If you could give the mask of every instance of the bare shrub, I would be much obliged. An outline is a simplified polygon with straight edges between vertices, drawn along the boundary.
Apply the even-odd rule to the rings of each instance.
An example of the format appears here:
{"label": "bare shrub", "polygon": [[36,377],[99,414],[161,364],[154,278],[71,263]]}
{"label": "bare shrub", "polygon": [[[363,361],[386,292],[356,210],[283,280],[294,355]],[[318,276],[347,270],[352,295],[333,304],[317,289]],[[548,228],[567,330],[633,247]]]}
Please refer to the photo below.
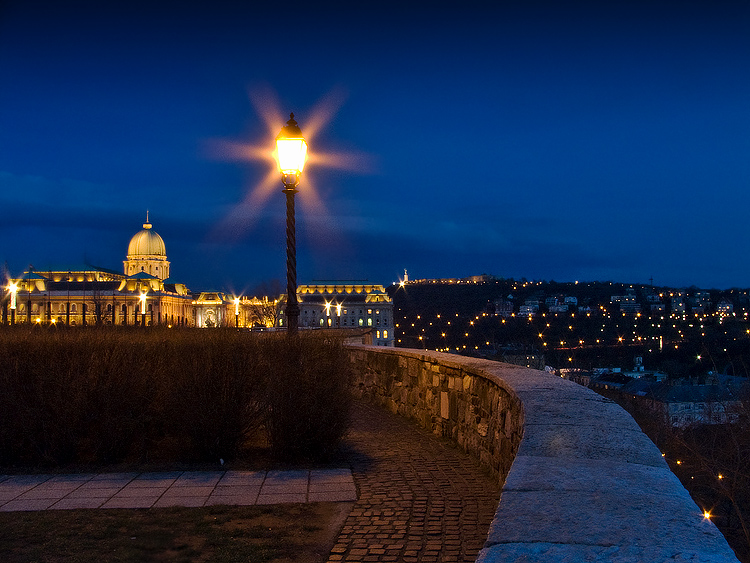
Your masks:
{"label": "bare shrub", "polygon": [[268,432],[274,453],[285,459],[317,459],[332,453],[347,428],[350,404],[345,353],[340,341],[311,336],[291,340],[284,335],[261,335],[227,329],[214,330],[119,327],[45,329],[38,327],[4,327],[0,332],[0,465],[60,465],[72,463],[96,464],[126,461],[214,461],[238,457],[245,442],[260,435],[262,424]]}
{"label": "bare shrub", "polygon": [[270,348],[272,352],[266,356],[269,384],[267,396],[268,414],[266,423],[272,450],[279,458],[292,461],[307,460],[319,461],[327,459],[335,450],[348,427],[352,400],[350,391],[349,364],[343,344],[340,340],[303,335],[295,338],[277,339]]}

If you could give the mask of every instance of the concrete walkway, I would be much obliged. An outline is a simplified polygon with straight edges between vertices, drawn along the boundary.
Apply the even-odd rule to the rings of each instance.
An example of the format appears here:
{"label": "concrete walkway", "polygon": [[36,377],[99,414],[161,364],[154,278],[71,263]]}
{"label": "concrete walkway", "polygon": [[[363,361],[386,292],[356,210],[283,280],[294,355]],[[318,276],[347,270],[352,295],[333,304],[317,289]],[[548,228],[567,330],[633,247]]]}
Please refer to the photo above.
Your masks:
{"label": "concrete walkway", "polygon": [[260,505],[264,504],[355,501],[357,495],[350,469],[330,469],[306,471],[243,471],[119,473],[0,476],[0,512],[90,508],[145,508],[175,506],[199,507],[218,504],[235,505]]}

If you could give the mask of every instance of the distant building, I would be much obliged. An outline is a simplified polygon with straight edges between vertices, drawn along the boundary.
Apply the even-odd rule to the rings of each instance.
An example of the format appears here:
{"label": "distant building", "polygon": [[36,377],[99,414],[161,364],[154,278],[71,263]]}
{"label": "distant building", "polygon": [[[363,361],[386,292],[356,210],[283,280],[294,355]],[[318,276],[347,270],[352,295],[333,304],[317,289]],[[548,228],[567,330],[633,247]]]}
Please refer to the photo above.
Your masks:
{"label": "distant building", "polygon": [[[299,285],[297,292],[300,310],[299,325],[300,329],[307,328],[368,328],[372,330],[372,344],[380,346],[395,346],[395,337],[393,319],[393,302],[382,285],[370,284],[358,282],[334,282],[311,285]],[[277,326],[284,327],[283,306],[285,302],[285,295],[280,302],[281,309]]]}
{"label": "distant building", "polygon": [[178,326],[195,326],[192,304],[192,296],[186,286],[168,277],[170,272],[164,242],[147,220],[142,230],[131,237],[122,274],[105,268],[90,266],[27,271],[19,279],[9,279],[9,285],[16,288],[10,314],[12,320],[17,323],[81,325],[98,324],[166,324]]}
{"label": "distant building", "polygon": [[538,313],[539,309],[539,304],[538,300],[527,300],[524,304],[520,306],[519,311],[519,316],[529,317],[533,317]]}
{"label": "distant building", "polygon": [[746,378],[710,374],[702,380],[674,380],[658,382],[644,378],[635,380],[622,387],[620,391],[631,395],[647,403],[653,411],[664,416],[670,425],[677,427],[683,427],[695,424],[716,424],[731,423],[737,417],[737,409],[742,405],[742,399],[748,392],[748,383]]}
{"label": "distant building", "polygon": [[683,315],[687,312],[686,305],[685,297],[681,294],[676,294],[671,297],[671,313],[677,315]]}
{"label": "distant building", "polygon": [[733,314],[733,304],[729,301],[723,298],[717,305],[717,313],[723,316],[729,316]]}
{"label": "distant building", "polygon": [[626,314],[636,314],[640,312],[641,308],[639,303],[637,303],[635,293],[633,289],[628,289],[625,295],[616,295],[611,297],[611,303],[615,304],[619,304],[620,311]]}
{"label": "distant building", "polygon": [[506,318],[512,317],[514,312],[514,306],[512,300],[506,299],[500,299],[494,300],[495,315]]}

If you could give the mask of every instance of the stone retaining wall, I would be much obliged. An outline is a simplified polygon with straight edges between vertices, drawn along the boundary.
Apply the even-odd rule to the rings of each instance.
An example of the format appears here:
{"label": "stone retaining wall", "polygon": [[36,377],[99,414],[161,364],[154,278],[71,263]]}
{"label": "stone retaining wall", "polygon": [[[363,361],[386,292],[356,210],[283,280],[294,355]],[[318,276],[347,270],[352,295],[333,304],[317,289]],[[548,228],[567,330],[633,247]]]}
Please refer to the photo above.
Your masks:
{"label": "stone retaining wall", "polygon": [[351,346],[355,393],[360,397],[408,417],[440,436],[448,437],[477,459],[504,483],[501,500],[478,561],[484,563],[524,561],[530,563],[571,561],[620,562],[734,562],[738,561],[717,528],[702,517],[702,512],[667,466],[659,451],[624,410],[609,400],[584,387],[540,371],[502,363],[426,351],[360,346]]}
{"label": "stone retaining wall", "polygon": [[469,453],[502,482],[509,470],[522,436],[523,415],[520,399],[503,381],[488,378],[482,370],[473,369],[460,361],[459,357],[444,354],[440,357],[404,349],[357,347],[352,349],[351,355],[354,366],[356,396],[414,420],[437,435],[451,439]]}

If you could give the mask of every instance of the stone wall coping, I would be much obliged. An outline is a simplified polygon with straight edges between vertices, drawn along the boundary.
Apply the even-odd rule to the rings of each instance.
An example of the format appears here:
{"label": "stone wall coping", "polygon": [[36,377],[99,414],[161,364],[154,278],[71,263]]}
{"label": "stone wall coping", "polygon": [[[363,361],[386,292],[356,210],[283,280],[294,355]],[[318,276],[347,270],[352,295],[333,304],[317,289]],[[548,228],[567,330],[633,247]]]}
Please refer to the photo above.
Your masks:
{"label": "stone wall coping", "polygon": [[579,561],[627,563],[671,561],[717,563],[737,562],[737,558],[716,526],[708,520],[670,469],[656,446],[643,433],[629,414],[613,402],[584,387],[546,372],[492,361],[421,350],[362,346],[369,351],[403,356],[470,372],[485,378],[520,398],[523,409],[523,438],[504,484],[496,515],[488,533],[488,540],[477,561],[481,563],[520,562],[530,563]]}

